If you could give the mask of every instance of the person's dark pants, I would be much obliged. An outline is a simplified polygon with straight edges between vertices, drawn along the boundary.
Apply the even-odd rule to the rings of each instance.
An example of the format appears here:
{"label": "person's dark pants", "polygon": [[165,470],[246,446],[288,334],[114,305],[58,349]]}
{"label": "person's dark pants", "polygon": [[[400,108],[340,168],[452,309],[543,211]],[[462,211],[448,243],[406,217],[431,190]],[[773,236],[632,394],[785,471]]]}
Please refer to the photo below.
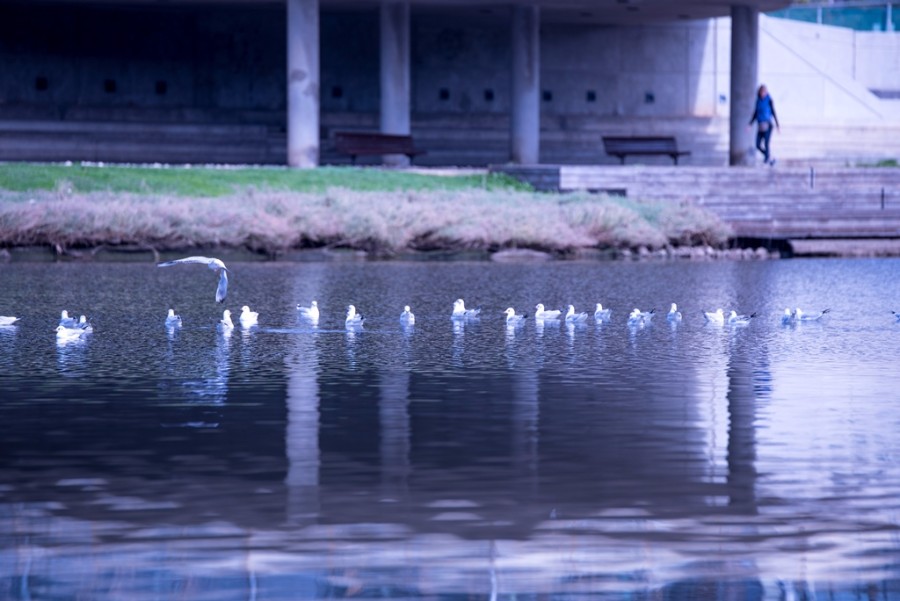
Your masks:
{"label": "person's dark pants", "polygon": [[770,158],[770,151],[769,149],[772,132],[772,126],[770,122],[767,128],[757,130],[756,141],[756,147],[762,154],[763,152],[765,162],[768,163]]}

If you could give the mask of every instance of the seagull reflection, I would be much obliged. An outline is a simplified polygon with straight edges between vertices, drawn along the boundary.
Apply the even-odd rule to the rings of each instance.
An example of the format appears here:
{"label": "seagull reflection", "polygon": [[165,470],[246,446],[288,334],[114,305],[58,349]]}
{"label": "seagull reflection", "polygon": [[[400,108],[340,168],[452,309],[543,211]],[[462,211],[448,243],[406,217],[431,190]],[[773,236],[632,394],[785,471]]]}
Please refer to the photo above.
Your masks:
{"label": "seagull reflection", "polygon": [[85,350],[88,344],[88,338],[84,336],[57,338],[56,340],[57,354],[57,362],[60,374],[69,377],[78,377],[87,371],[87,359],[85,355]]}
{"label": "seagull reflection", "polygon": [[457,367],[461,366],[463,362],[465,329],[466,320],[462,319],[454,319],[452,322],[453,334],[454,334],[452,346],[452,364]]}
{"label": "seagull reflection", "polygon": [[228,384],[230,369],[231,330],[222,331],[222,335],[216,337],[216,348],[212,353],[200,357],[201,360],[197,366],[202,374],[209,374],[196,380],[187,380],[182,384],[187,391],[190,402],[198,402],[209,405],[224,405],[227,398]]}
{"label": "seagull reflection", "polygon": [[348,368],[354,371],[357,367],[356,351],[357,341],[357,335],[358,329],[353,327],[348,327],[346,330],[346,351]]}

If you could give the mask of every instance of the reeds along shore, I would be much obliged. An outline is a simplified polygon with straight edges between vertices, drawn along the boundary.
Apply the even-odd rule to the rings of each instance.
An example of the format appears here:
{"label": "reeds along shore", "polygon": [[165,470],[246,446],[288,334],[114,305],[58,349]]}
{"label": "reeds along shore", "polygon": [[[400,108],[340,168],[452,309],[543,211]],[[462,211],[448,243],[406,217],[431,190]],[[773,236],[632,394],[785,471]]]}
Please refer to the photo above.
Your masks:
{"label": "reeds along shore", "polygon": [[0,199],[0,247],[41,246],[70,249],[123,245],[148,247],[161,251],[201,248],[235,248],[273,254],[296,248],[339,247],[360,249],[387,256],[404,251],[527,248],[561,254],[588,248],[659,248],[667,246],[718,245],[729,239],[729,228],[714,215],[696,206],[645,202],[585,193],[556,195],[511,191],[469,190],[431,191],[358,191],[336,188],[320,193],[307,193],[249,190],[222,197],[187,198],[178,196],[116,193],[76,193],[42,192],[29,194],[27,198]]}

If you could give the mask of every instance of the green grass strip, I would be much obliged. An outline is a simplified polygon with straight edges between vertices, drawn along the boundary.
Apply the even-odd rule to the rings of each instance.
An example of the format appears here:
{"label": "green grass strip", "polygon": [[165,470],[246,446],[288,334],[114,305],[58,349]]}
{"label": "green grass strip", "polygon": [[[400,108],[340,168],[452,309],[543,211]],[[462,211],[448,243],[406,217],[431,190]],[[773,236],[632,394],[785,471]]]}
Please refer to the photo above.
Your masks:
{"label": "green grass strip", "polygon": [[527,190],[528,186],[504,175],[492,174],[437,175],[371,167],[326,167],[304,170],[279,167],[223,167],[169,166],[165,167],[75,164],[0,163],[0,191],[20,192],[64,190],[68,193],[121,192],[136,194],[165,194],[189,197],[217,197],[232,194],[249,188],[266,191],[321,192],[334,187],[360,191],[425,191],[482,189],[491,190]]}

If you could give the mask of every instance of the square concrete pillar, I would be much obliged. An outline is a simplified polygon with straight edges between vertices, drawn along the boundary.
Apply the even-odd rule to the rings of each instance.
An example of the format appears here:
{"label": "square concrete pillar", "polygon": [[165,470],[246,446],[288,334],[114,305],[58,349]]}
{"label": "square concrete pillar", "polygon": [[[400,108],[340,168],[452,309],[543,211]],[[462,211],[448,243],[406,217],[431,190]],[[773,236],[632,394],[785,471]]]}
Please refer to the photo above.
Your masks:
{"label": "square concrete pillar", "polygon": [[538,7],[517,4],[512,8],[511,31],[511,50],[512,54],[511,77],[511,162],[518,164],[537,164],[539,160],[540,130],[540,15]]}
{"label": "square concrete pillar", "polygon": [[287,0],[287,153],[288,165],[293,167],[310,168],[317,167],[319,162],[320,78],[319,31],[319,0]]}
{"label": "square concrete pillar", "polygon": [[[410,81],[410,9],[408,0],[384,0],[381,4],[380,15],[380,128],[382,133],[410,135],[411,86]],[[385,155],[385,163],[401,166],[409,164],[409,159],[404,155]]]}
{"label": "square concrete pillar", "polygon": [[758,73],[759,38],[759,12],[756,8],[745,6],[731,6],[731,56],[729,165],[736,166],[753,164],[754,158],[755,133],[747,125],[755,108]]}

